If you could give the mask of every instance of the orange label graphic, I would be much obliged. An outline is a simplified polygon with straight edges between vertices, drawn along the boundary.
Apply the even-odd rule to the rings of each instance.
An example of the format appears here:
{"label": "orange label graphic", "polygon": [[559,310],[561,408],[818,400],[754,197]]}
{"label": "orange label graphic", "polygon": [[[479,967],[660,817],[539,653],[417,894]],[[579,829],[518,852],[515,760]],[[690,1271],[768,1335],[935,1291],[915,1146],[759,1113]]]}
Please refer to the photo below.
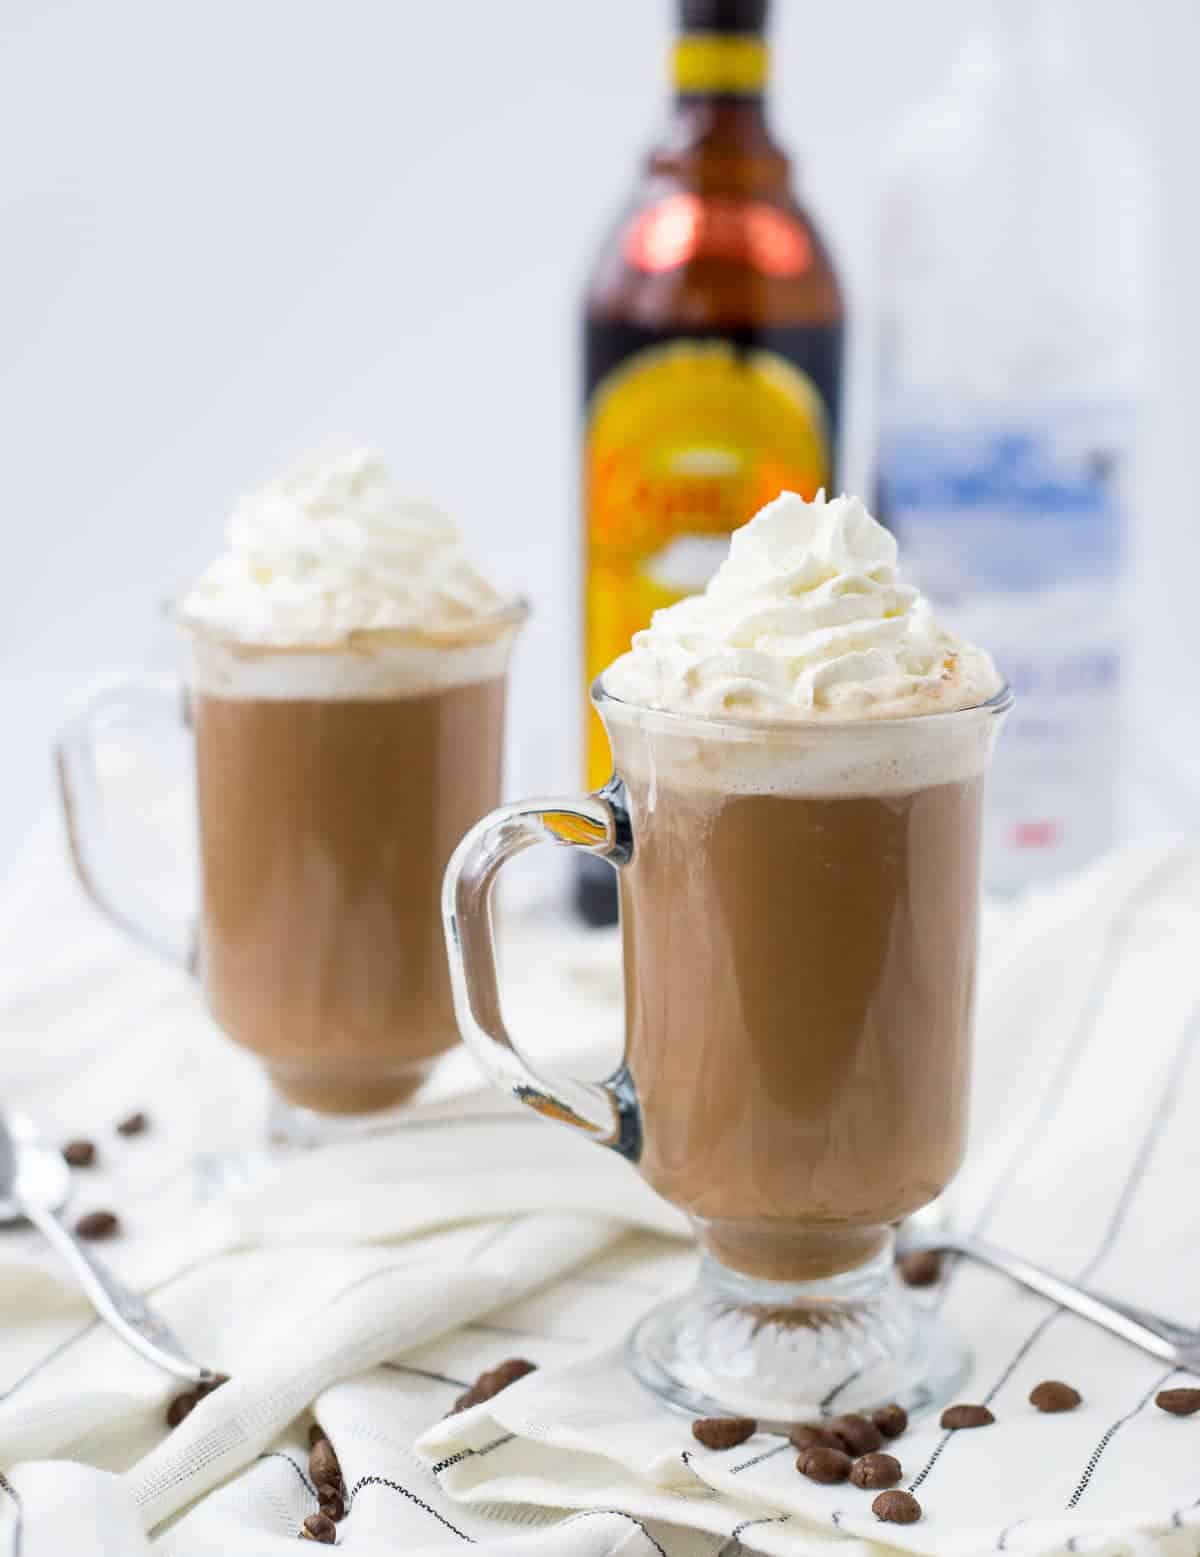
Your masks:
{"label": "orange label graphic", "polygon": [[[819,392],[809,377],[781,356],[761,350],[738,351],[724,342],[681,341],[635,353],[601,382],[592,399],[585,452],[585,664],[589,682],[628,647],[633,633],[648,625],[653,611],[702,590],[726,553],[729,534],[785,488],[810,497],[829,479],[830,457],[826,411]],[[588,710],[587,779],[593,789],[604,783],[610,772],[610,754],[600,721]]]}

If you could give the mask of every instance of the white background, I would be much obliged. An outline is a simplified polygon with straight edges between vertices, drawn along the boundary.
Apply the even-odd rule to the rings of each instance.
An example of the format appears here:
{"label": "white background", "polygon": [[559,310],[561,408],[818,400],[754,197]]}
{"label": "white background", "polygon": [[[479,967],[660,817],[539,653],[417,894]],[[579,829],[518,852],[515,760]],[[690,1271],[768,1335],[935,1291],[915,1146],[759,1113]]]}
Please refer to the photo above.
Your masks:
{"label": "white background", "polygon": [[[0,871],[49,797],[47,740],[70,689],[95,670],[171,662],[172,645],[158,606],[214,552],[231,498],[316,441],[350,436],[379,444],[406,485],[450,505],[493,570],[534,597],[538,613],[519,657],[511,788],[545,790],[574,783],[573,594],[577,296],[589,257],[664,112],[669,0],[29,0],[0,0],[0,434],[2,444]],[[1200,469],[1194,432],[1200,412],[1200,227],[1195,169],[1200,7],[1191,0],[1064,0],[1095,95],[1141,131],[1160,181],[1155,398],[1138,541],[1139,630],[1131,750],[1147,784],[1144,821],[1186,821],[1200,778],[1190,638],[1200,557]],[[899,114],[942,77],[974,10],[965,0],[776,0],[774,116],[863,314],[870,301],[872,184],[880,153]],[[852,419],[848,485],[863,481],[866,424]]]}

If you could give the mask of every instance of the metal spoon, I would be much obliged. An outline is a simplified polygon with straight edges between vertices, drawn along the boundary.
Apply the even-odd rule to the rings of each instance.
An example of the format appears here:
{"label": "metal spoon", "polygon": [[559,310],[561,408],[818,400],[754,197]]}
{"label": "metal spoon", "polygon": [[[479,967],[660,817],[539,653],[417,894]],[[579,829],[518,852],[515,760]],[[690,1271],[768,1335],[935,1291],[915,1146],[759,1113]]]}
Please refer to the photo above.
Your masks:
{"label": "metal spoon", "polygon": [[1002,1272],[1019,1283],[1153,1355],[1188,1371],[1200,1370],[1200,1330],[1188,1328],[1158,1314],[1130,1305],[1058,1276],[983,1239],[934,1225],[922,1217],[915,1227],[911,1221],[898,1229],[896,1250],[899,1256],[926,1251],[956,1253],[978,1261]]}
{"label": "metal spoon", "polygon": [[40,1140],[31,1121],[19,1114],[0,1110],[0,1227],[26,1220],[38,1228],[71,1268],[100,1318],[104,1320],[132,1349],[167,1372],[193,1384],[214,1384],[220,1375],[193,1362],[170,1330],[139,1295],[129,1290],[67,1227],[57,1214],[70,1196],[70,1171],[60,1153]]}

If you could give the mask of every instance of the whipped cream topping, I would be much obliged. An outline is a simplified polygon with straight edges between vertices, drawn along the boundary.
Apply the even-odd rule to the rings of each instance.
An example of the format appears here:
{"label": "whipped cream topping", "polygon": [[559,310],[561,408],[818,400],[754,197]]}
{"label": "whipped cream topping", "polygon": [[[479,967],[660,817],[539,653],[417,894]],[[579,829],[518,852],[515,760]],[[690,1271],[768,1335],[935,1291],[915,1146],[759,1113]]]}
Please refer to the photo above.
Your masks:
{"label": "whipped cream topping", "polygon": [[361,633],[391,633],[449,640],[469,635],[504,608],[504,600],[468,559],[455,521],[434,505],[408,497],[396,486],[380,456],[366,448],[355,447],[312,453],[284,475],[240,498],[227,525],[227,550],[210,565],[177,607],[177,616],[185,624],[234,643],[278,647],[334,647]]}
{"label": "whipped cream topping", "polygon": [[634,636],[631,649],[605,672],[605,688],[617,698],[651,708],[723,719],[888,719],[973,707],[988,701],[1004,685],[989,656],[938,625],[928,600],[898,576],[896,541],[857,498],[817,496],[811,503],[785,491],[732,536],[728,557],[701,593],[655,613],[650,627]]}

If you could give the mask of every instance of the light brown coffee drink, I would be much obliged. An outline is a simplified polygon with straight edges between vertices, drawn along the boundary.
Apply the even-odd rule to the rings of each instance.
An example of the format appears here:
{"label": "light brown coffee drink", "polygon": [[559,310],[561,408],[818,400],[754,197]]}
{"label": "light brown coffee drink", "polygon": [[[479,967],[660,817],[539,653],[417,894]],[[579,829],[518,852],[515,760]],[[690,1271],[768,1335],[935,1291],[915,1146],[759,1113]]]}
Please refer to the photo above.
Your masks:
{"label": "light brown coffee drink", "polygon": [[643,1112],[642,1172],[659,1192],[694,1218],[702,1241],[727,1269],[776,1281],[809,1281],[852,1267],[878,1252],[886,1226],[931,1201],[951,1179],[962,1158],[975,956],[981,776],[904,792],[856,795],[741,793],[677,784],[659,773],[628,782],[636,855],[620,876],[626,988],[627,1059]]}
{"label": "light brown coffee drink", "polygon": [[[702,593],[663,609],[593,686],[591,699],[612,744],[613,778],[596,794],[511,805],[479,822],[451,860],[444,894],[447,940],[463,1037],[504,1091],[625,1156],[656,1191],[687,1215],[704,1252],[695,1286],[648,1311],[628,1341],[627,1356],[640,1381],[668,1402],[707,1417],[741,1417],[781,1427],[828,1413],[924,1408],[961,1386],[966,1354],[896,1278],[893,1226],[945,1190],[963,1156],[975,972],[981,810],[987,766],[1012,696],[988,655],[941,626],[918,591],[898,574],[895,542],[856,499],[781,495],[732,537],[729,555]],[[605,859],[617,870],[624,956],[626,1047],[623,1062],[602,1082],[546,1072],[523,1060],[503,1021],[490,928],[489,892],[503,862],[545,837]]]}
{"label": "light brown coffee drink", "polygon": [[202,879],[200,971],[212,1015],[232,1039],[261,1056],[278,1091],[291,1103],[326,1113],[364,1114],[402,1102],[421,1083],[433,1059],[458,1041],[437,905],[443,871],[460,835],[499,799],[505,678],[493,675],[467,684],[360,697],[240,697],[199,691],[194,702]]}

